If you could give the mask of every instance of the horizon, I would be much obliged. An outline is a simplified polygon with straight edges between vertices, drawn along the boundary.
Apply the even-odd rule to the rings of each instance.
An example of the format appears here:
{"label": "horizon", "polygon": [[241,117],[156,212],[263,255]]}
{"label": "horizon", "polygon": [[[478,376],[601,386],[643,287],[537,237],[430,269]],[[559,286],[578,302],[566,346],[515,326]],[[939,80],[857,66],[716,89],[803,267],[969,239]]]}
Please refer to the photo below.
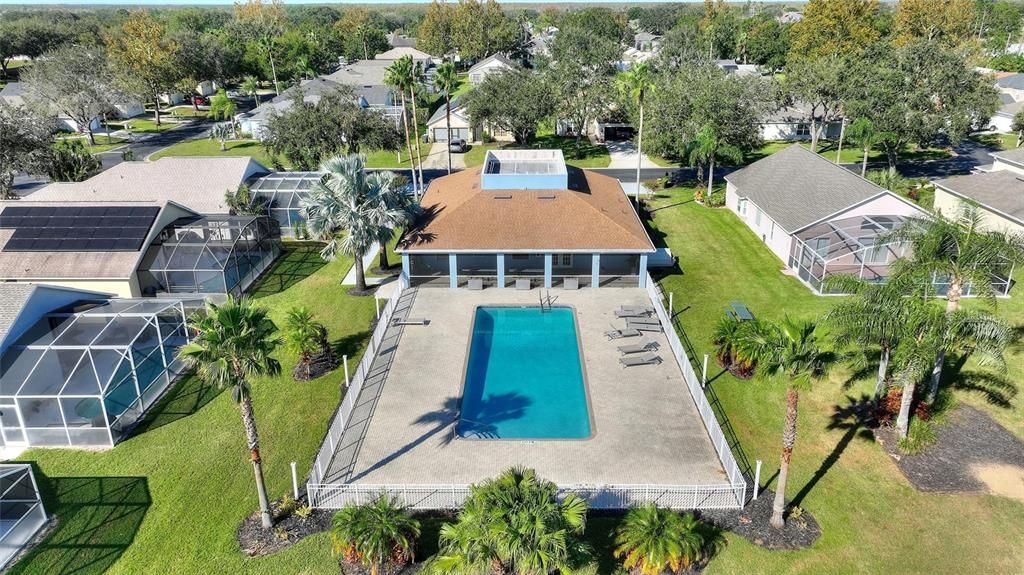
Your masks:
{"label": "horizon", "polygon": [[[81,8],[92,7],[98,8],[109,7],[149,7],[153,8],[168,7],[211,6],[232,6],[235,0],[107,0],[99,2],[78,2],[63,0],[40,0],[29,3],[17,0],[0,0],[0,6],[12,6],[29,8],[39,6],[61,6]],[[507,5],[530,4],[550,5],[567,4],[597,4],[620,5],[669,3],[698,4],[705,0],[646,0],[639,2],[625,2],[621,0],[561,0],[557,2],[550,0],[515,0],[501,3]],[[336,0],[332,1],[316,0],[285,0],[284,5],[362,5],[366,6],[411,5],[429,5],[433,0],[390,0],[386,2],[368,2],[364,0]],[[804,4],[808,0],[766,0],[763,4]],[[731,0],[728,4],[742,4],[744,0]]]}

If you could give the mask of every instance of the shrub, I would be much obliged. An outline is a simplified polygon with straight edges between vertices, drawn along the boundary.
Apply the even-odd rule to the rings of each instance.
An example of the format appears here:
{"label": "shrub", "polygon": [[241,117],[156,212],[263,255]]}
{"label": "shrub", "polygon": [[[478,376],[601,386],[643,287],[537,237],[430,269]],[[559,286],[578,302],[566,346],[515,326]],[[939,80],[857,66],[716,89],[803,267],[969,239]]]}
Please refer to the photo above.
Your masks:
{"label": "shrub", "polygon": [[61,140],[52,147],[46,173],[53,181],[68,182],[80,182],[87,179],[101,168],[101,162],[94,157],[80,140]]}
{"label": "shrub", "polygon": [[899,449],[905,453],[910,454],[915,454],[920,452],[926,447],[935,441],[936,437],[935,425],[932,422],[915,417],[910,420],[907,437],[900,440],[898,444]]}

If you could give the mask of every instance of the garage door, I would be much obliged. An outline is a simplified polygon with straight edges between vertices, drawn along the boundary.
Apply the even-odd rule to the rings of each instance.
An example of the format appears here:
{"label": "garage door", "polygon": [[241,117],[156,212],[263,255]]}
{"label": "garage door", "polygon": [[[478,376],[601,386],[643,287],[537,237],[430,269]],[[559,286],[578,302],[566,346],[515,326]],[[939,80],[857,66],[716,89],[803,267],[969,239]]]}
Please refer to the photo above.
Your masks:
{"label": "garage door", "polygon": [[[453,128],[451,129],[453,139],[463,139],[469,141],[470,139],[470,128]],[[442,142],[447,141],[447,128],[434,128],[434,141],[438,141]]]}

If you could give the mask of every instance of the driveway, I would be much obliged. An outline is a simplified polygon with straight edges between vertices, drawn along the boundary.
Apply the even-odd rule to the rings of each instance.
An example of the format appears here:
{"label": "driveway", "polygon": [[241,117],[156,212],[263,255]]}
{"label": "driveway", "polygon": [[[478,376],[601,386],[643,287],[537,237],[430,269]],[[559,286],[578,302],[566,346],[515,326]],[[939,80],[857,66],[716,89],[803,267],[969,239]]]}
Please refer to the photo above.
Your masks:
{"label": "driveway", "polygon": [[[614,141],[605,144],[609,151],[610,161],[608,168],[615,169],[631,168],[635,169],[637,165],[638,153],[635,144],[631,141]],[[660,167],[644,155],[640,168],[656,168]]]}
{"label": "driveway", "polygon": [[[435,142],[431,146],[427,155],[423,159],[423,169],[442,169],[447,170],[448,164],[447,143],[443,142]],[[452,170],[460,170],[466,168],[465,163],[464,154],[451,154]]]}

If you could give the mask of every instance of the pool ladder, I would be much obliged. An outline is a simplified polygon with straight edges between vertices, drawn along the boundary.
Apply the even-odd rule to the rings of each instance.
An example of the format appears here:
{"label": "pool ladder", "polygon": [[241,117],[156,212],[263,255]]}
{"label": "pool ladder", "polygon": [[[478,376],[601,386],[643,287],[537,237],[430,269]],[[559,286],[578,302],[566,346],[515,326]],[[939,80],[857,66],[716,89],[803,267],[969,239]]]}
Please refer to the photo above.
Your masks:
{"label": "pool ladder", "polygon": [[538,294],[541,312],[551,311],[552,307],[552,299],[548,290],[545,297],[545,294],[538,290]]}

